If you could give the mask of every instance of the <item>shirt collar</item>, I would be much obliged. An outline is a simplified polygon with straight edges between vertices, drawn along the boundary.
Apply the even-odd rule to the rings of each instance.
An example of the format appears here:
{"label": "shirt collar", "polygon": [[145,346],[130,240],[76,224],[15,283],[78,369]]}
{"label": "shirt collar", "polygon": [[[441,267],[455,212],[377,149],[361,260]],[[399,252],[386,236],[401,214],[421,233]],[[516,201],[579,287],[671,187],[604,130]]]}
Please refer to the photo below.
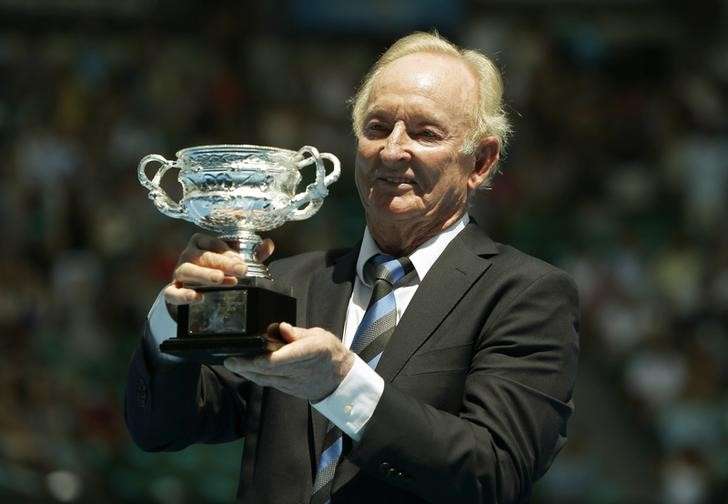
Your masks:
{"label": "shirt collar", "polygon": [[[459,220],[435,236],[431,238],[419,246],[409,257],[418,275],[419,280],[422,280],[450,242],[463,230],[470,220],[469,216],[466,212]],[[367,225],[365,230],[356,266],[356,271],[360,281],[367,285],[370,285],[365,279],[363,273],[363,268],[366,263],[372,256],[382,253],[380,249],[371,235]]]}

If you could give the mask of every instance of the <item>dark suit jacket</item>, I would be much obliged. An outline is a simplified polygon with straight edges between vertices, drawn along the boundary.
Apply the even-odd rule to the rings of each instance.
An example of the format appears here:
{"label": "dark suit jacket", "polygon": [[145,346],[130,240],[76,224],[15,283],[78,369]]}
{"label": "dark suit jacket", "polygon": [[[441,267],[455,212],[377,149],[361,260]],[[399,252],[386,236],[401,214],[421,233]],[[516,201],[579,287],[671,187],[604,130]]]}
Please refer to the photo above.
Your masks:
{"label": "dark suit jacket", "polygon": [[[358,503],[459,502],[465,503],[518,502],[528,498],[534,481],[543,475],[565,442],[578,354],[578,302],[575,286],[566,274],[546,263],[491,240],[473,222],[450,243],[420,285],[376,368],[385,381],[384,393],[358,444],[346,439],[345,456],[336,472],[332,502]],[[238,495],[239,503],[307,503],[327,421],[306,402],[272,389],[259,387],[218,366],[160,365],[150,357],[150,338],[144,337],[131,362],[126,395],[126,422],[134,440],[145,451],[179,450],[193,443],[218,443],[245,437]],[[290,285],[299,299],[298,324],[305,327],[320,326],[340,336],[353,283],[358,249],[338,252],[304,254],[271,263],[271,272],[282,285]]]}

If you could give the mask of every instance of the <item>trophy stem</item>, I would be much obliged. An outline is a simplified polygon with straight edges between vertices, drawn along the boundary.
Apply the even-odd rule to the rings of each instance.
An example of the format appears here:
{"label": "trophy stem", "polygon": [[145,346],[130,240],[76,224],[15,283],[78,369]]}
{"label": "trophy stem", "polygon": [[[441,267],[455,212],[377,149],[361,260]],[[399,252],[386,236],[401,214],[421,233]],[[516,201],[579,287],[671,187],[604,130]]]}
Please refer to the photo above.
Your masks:
{"label": "trophy stem", "polygon": [[247,272],[245,277],[256,277],[272,279],[267,267],[257,259],[255,252],[262,239],[256,233],[250,232],[242,232],[233,236],[223,236],[219,237],[224,241],[235,251],[239,253],[247,265]]}

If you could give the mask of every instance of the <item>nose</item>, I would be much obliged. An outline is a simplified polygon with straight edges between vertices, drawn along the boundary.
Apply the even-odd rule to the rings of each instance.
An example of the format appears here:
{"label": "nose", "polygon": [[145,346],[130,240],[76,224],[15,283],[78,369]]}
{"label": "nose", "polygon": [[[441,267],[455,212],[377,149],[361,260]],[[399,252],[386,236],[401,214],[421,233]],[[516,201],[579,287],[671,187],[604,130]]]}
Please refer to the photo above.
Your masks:
{"label": "nose", "polygon": [[385,164],[394,165],[404,162],[408,162],[411,158],[411,154],[407,148],[408,137],[404,123],[400,121],[395,124],[385,142],[384,146],[380,152],[380,157]]}

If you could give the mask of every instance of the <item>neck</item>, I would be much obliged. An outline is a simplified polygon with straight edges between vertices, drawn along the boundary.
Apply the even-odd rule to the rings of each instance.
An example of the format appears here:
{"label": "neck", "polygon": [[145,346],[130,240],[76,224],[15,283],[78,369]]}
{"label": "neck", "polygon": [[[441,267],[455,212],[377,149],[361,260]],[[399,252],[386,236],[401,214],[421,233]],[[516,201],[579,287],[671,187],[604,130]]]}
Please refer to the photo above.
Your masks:
{"label": "neck", "polygon": [[383,253],[398,257],[408,256],[421,245],[431,238],[437,235],[458,221],[463,216],[464,210],[441,222],[418,222],[414,223],[406,221],[396,222],[384,222],[367,219],[368,230]]}

